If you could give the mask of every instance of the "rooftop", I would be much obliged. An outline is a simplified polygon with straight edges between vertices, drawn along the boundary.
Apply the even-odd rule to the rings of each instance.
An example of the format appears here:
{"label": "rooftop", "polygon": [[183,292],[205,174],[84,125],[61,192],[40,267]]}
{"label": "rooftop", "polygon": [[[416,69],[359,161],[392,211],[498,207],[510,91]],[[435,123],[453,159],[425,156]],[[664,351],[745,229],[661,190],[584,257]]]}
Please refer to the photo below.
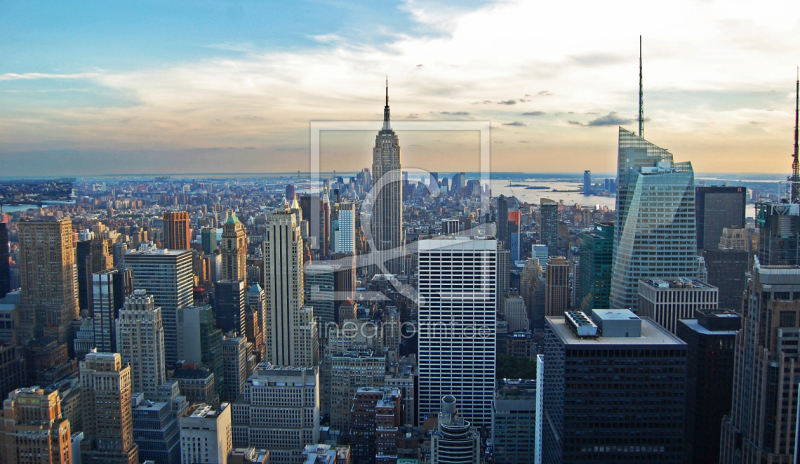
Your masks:
{"label": "rooftop", "polygon": [[641,336],[637,337],[611,337],[581,338],[575,335],[566,324],[564,317],[546,317],[546,321],[553,330],[556,336],[566,345],[614,346],[645,346],[649,345],[670,346],[674,346],[685,345],[685,343],[677,337],[648,318],[641,318]]}
{"label": "rooftop", "polygon": [[665,278],[643,279],[638,280],[641,286],[643,284],[652,288],[659,289],[714,289],[715,287],[707,283],[698,280],[680,277],[678,278]]}

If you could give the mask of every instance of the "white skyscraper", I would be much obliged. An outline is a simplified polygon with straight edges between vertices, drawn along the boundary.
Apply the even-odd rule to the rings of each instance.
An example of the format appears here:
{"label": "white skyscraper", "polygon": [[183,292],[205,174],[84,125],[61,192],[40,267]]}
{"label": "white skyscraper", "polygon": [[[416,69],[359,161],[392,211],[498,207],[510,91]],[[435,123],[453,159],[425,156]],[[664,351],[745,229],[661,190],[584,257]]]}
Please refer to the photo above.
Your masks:
{"label": "white skyscraper", "polygon": [[155,306],[154,297],[142,289],[136,289],[134,294],[126,298],[124,308],[120,310],[116,325],[117,347],[122,358],[122,362],[131,366],[131,388],[134,393],[143,392],[147,395],[153,397],[157,394],[159,385],[166,383],[164,342],[164,332],[161,308]]}
{"label": "white skyscraper", "polygon": [[164,328],[165,349],[166,363],[171,364],[177,361],[177,309],[192,306],[193,300],[192,250],[160,250],[135,251],[125,255],[125,267],[132,270],[136,289],[143,289],[155,298],[155,305],[161,308]]}
{"label": "white skyscraper", "polygon": [[419,242],[419,370],[418,415],[420,423],[440,412],[442,398],[448,394],[460,398],[459,414],[476,426],[489,426],[491,422],[491,405],[494,392],[495,377],[497,241],[493,240],[450,236]]}
{"label": "white skyscraper", "polygon": [[693,168],[689,162],[673,163],[673,154],[648,142],[635,133],[619,128],[618,189],[616,200],[616,216],[612,279],[610,300],[612,308],[629,308],[636,312],[638,301],[638,279],[665,277],[679,277],[696,278],[698,269],[696,254],[695,196]]}
{"label": "white skyscraper", "polygon": [[336,237],[335,250],[336,253],[346,253],[353,254],[355,251],[354,242],[355,244],[355,203],[344,202],[339,204],[338,217],[338,221],[339,229]]}
{"label": "white skyscraper", "polygon": [[267,228],[264,244],[264,253],[267,306],[265,340],[267,361],[279,366],[310,367],[318,365],[318,348],[317,329],[313,317],[313,309],[304,307],[303,243],[299,225],[296,220],[296,216],[290,209],[274,212]]}

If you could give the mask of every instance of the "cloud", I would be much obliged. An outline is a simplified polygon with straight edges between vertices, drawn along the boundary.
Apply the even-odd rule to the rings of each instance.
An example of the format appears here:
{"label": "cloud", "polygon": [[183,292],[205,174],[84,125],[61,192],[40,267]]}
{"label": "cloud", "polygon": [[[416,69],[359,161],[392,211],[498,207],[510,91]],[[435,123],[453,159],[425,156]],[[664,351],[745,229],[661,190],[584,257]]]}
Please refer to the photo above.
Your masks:
{"label": "cloud", "polygon": [[43,79],[76,79],[93,78],[98,76],[98,73],[85,73],[63,74],[33,73],[7,73],[3,74],[0,74],[0,81],[28,80]]}
{"label": "cloud", "polygon": [[450,112],[444,111],[439,114],[446,115],[465,116],[471,114],[468,112],[463,111],[455,112]]}
{"label": "cloud", "polygon": [[418,64],[417,63],[416,68],[421,68],[425,65],[422,64]]}
{"label": "cloud", "polygon": [[517,103],[516,100],[502,100],[498,102],[498,104],[507,105],[513,105]]}
{"label": "cloud", "polygon": [[525,140],[520,140],[519,143],[527,144],[530,143],[529,141]]}
{"label": "cloud", "polygon": [[512,122],[506,123],[502,123],[502,125],[507,126],[527,126],[527,124],[522,122],[516,121]]}
{"label": "cloud", "polygon": [[539,116],[547,114],[543,111],[533,111],[531,112],[525,112],[521,114],[524,116]]}
{"label": "cloud", "polygon": [[572,120],[568,121],[569,124],[574,125],[582,126],[583,124],[577,121],[573,121]]}
{"label": "cloud", "polygon": [[552,92],[545,90],[546,91],[541,91],[537,93],[537,95],[542,96],[552,96],[553,94]]}
{"label": "cloud", "polygon": [[418,114],[414,113],[410,113],[406,118],[407,119],[416,119],[418,118]]}
{"label": "cloud", "polygon": [[252,43],[246,42],[239,43],[223,42],[225,43],[207,45],[204,47],[212,49],[230,51],[245,53],[252,53],[256,51],[255,47]]}
{"label": "cloud", "polygon": [[586,126],[594,127],[605,126],[616,126],[632,124],[634,121],[633,119],[625,118],[612,111],[608,114],[604,116],[601,116],[587,123]]}

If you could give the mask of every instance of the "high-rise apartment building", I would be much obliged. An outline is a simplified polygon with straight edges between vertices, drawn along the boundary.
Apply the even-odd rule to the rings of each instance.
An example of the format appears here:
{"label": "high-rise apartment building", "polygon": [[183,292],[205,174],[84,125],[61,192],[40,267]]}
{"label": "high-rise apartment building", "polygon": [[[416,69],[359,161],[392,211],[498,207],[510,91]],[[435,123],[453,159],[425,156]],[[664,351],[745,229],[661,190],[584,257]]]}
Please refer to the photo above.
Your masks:
{"label": "high-rise apartment building", "polygon": [[517,380],[503,379],[499,384],[493,401],[491,433],[493,447],[492,451],[495,461],[510,464],[533,464],[536,453],[535,439],[536,421],[536,398],[537,386],[535,380]]}
{"label": "high-rise apartment building", "polygon": [[540,242],[547,247],[549,256],[554,256],[558,255],[558,236],[559,214],[559,204],[552,200],[544,198],[540,200]]}
{"label": "high-rise apartment building", "polygon": [[218,406],[202,403],[192,405],[180,419],[181,464],[227,464],[229,456],[233,448],[232,440],[231,409],[230,403],[223,403]]}
{"label": "high-rise apartment building", "polygon": [[9,251],[8,228],[8,224],[0,221],[0,298],[4,298],[10,290],[10,270]]}
{"label": "high-rise apartment building", "polygon": [[569,300],[569,263],[564,257],[555,257],[550,259],[545,272],[545,316],[562,316],[568,308]]}
{"label": "high-rise apartment building", "polygon": [[25,264],[19,268],[21,288],[19,310],[19,340],[24,343],[32,338],[56,337],[59,343],[71,343],[71,322],[78,314],[75,256],[73,241],[72,223],[69,219],[55,220],[33,220],[29,218],[23,218],[18,222],[19,242],[19,262]]}
{"label": "high-rise apartment building", "polygon": [[649,319],[641,319],[628,310],[594,310],[590,318],[582,312],[567,312],[564,317],[547,317],[543,379],[543,420],[541,424],[543,439],[543,463],[650,462],[667,462],[676,464],[683,463],[687,344]]}
{"label": "high-rise apartment building", "polygon": [[296,221],[296,216],[291,210],[287,209],[274,212],[268,225],[264,243],[264,258],[266,271],[267,319],[265,334],[266,356],[268,361],[280,366],[310,367],[318,365],[318,350],[317,327],[313,317],[313,309],[304,307],[303,240],[300,229]]}
{"label": "high-rise apartment building", "polygon": [[685,446],[686,462],[703,463],[719,463],[720,439],[721,423],[724,416],[730,412],[732,401],[735,338],[741,327],[741,317],[735,312],[727,310],[701,310],[696,313],[696,319],[681,319],[678,323],[676,335],[688,344]]}
{"label": "high-rise apartment building", "polygon": [[758,462],[775,463],[794,462],[796,441],[798,385],[796,379],[800,374],[800,365],[796,362],[800,326],[800,267],[762,265],[757,259],[749,278],[741,314],[742,328],[736,338],[734,362],[732,405],[730,415],[723,419],[719,462],[723,464]]}
{"label": "high-rise apartment building", "polygon": [[131,401],[131,369],[128,365],[123,366],[121,354],[115,353],[94,353],[86,354],[85,360],[80,363],[81,398],[84,439],[81,445],[83,463],[92,464],[138,464],[138,445],[134,442]]}
{"label": "high-rise apartment building", "polygon": [[674,163],[671,153],[620,127],[619,131],[618,190],[616,201],[616,214],[613,268],[610,301],[613,308],[629,308],[636,312],[639,278],[678,277],[696,278],[698,269],[696,242],[694,173],[690,162]]}
{"label": "high-rise apartment building", "polygon": [[418,312],[419,324],[419,345],[418,420],[421,422],[439,412],[442,397],[451,393],[463,398],[461,406],[462,416],[476,425],[487,426],[491,423],[491,400],[494,394],[495,376],[497,244],[497,240],[446,237],[419,242],[418,279],[420,303]]}
{"label": "high-rise apartment building", "polygon": [[579,240],[580,244],[580,258],[577,282],[576,307],[582,311],[590,312],[594,308],[605,309],[610,307],[610,296],[614,235],[614,224],[610,223],[595,223],[591,231],[582,233]]}
{"label": "high-rise apartment building", "polygon": [[643,317],[649,317],[675,335],[679,319],[694,319],[696,311],[706,309],[718,309],[718,289],[704,282],[685,278],[677,278],[675,279],[640,279],[638,287],[639,297],[638,314]]}
{"label": "high-rise apartment building", "polygon": [[385,463],[396,463],[398,458],[397,446],[402,415],[402,398],[399,389],[360,387],[353,395],[351,400],[352,406],[349,415],[351,445],[352,464]]}
{"label": "high-rise apartment building", "polygon": [[391,128],[387,86],[383,127],[376,137],[375,146],[373,150],[373,186],[368,196],[371,200],[372,210],[366,225],[367,239],[372,241],[372,253],[378,254],[376,260],[384,265],[389,273],[399,274],[401,270],[403,238],[402,178],[401,173],[401,152],[397,135]]}
{"label": "high-rise apartment building", "polygon": [[246,269],[247,239],[245,227],[239,220],[234,212],[231,213],[223,227],[222,237],[220,249],[222,257],[222,278],[219,280],[236,281],[242,281],[246,280]]}
{"label": "high-rise apartment building", "polygon": [[348,254],[355,254],[355,204],[351,202],[340,202],[338,210],[338,222],[339,228],[336,240],[336,245],[334,249],[335,253]]}
{"label": "high-rise apartment building", "polygon": [[163,244],[165,249],[185,250],[189,250],[191,243],[191,222],[187,211],[177,211],[173,212],[167,211],[163,215]]}
{"label": "high-rise apartment building", "polygon": [[745,228],[746,187],[741,187],[714,186],[712,187],[695,187],[697,246],[698,250],[718,248],[724,228],[737,228],[741,229]]}
{"label": "high-rise apartment building", "polygon": [[481,441],[479,433],[471,427],[471,423],[463,418],[458,412],[455,396],[447,395],[441,398],[441,406],[438,418],[437,428],[433,431],[431,439],[431,464],[479,464],[481,460],[480,445]]}
{"label": "high-rise apartment building", "polygon": [[177,309],[189,306],[193,303],[192,251],[188,250],[146,250],[128,253],[125,257],[125,266],[132,271],[136,289],[143,289],[155,298],[155,305],[161,308],[164,331],[166,363],[170,365],[177,361]]}
{"label": "high-rise apartment building", "polygon": [[319,375],[316,368],[284,368],[261,363],[245,384],[243,396],[233,403],[232,422],[233,445],[237,447],[254,447],[270,451],[270,464],[302,464],[302,453],[306,444],[318,443],[320,436],[319,413]]}
{"label": "high-rise apartment building", "polygon": [[131,270],[111,269],[92,274],[92,298],[94,341],[98,352],[118,352],[116,340],[116,321],[119,315],[119,310],[125,305],[125,299],[133,293],[133,274]]}
{"label": "high-rise apartment building", "polygon": [[142,392],[149,396],[155,396],[158,392],[158,387],[166,382],[166,373],[164,343],[164,331],[161,308],[155,306],[154,297],[142,289],[138,289],[126,299],[124,308],[120,310],[116,325],[117,348],[122,357],[122,362],[130,367],[131,390],[136,393]]}
{"label": "high-rise apartment building", "polygon": [[224,332],[233,332],[243,335],[245,331],[246,285],[245,280],[223,280],[214,283],[214,305],[216,312],[217,325]]}
{"label": "high-rise apartment building", "polygon": [[16,389],[10,393],[3,403],[3,415],[0,424],[0,462],[7,464],[70,464],[74,463],[71,445],[71,431],[70,422],[63,417],[58,392],[43,390],[37,387]]}

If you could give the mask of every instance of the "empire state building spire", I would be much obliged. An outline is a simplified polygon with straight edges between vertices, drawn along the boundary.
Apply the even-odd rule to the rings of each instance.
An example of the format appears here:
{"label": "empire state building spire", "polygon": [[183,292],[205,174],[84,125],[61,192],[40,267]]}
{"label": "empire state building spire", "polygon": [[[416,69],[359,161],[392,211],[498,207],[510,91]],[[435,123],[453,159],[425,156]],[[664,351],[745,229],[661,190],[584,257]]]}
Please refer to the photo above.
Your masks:
{"label": "empire state building spire", "polygon": [[386,78],[386,101],[384,111],[384,118],[383,131],[391,131],[390,122],[390,115],[388,91],[388,75]]}

